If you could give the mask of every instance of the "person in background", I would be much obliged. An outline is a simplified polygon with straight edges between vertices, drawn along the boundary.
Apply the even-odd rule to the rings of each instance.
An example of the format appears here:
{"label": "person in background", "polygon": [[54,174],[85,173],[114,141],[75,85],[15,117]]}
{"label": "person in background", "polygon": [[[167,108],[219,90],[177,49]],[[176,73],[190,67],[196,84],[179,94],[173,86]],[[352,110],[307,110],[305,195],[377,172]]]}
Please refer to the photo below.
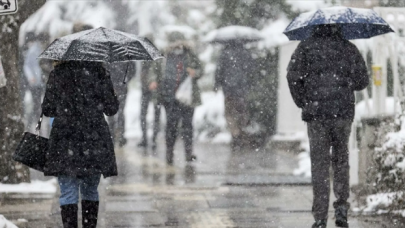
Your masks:
{"label": "person in background", "polygon": [[136,65],[134,61],[130,62],[116,62],[109,64],[108,68],[112,75],[117,75],[111,79],[115,89],[118,95],[118,99],[120,103],[120,107],[116,115],[108,117],[108,121],[113,139],[114,142],[118,144],[119,148],[125,146],[127,141],[124,134],[125,132],[125,120],[124,111],[125,109],[128,90],[127,82],[131,80],[136,74]]}
{"label": "person in background", "polygon": [[24,76],[22,80],[23,95],[25,96],[25,93],[30,93],[32,98],[32,108],[28,110],[29,106],[28,104],[23,107],[27,110],[24,111],[27,116],[26,121],[26,131],[33,131],[34,128],[41,111],[41,107],[42,97],[44,93],[44,77],[39,61],[38,56],[42,53],[43,49],[41,43],[33,32],[29,32],[26,36],[26,43],[27,49],[23,53],[23,64],[22,71]]}
{"label": "person in background", "polygon": [[251,77],[250,74],[253,68],[254,61],[251,52],[244,47],[244,43],[242,41],[234,40],[226,43],[220,55],[215,74],[215,83],[214,90],[217,91],[221,86],[225,99],[225,115],[228,127],[232,136],[231,149],[239,149],[245,146],[249,143],[247,138],[248,134],[245,130],[249,123],[249,117],[247,99],[249,91]]}
{"label": "person in background", "polygon": [[[143,61],[141,67],[141,87],[142,91],[141,104],[141,111],[140,118],[142,133],[142,139],[138,146],[141,147],[148,147],[147,124],[147,115],[148,107],[151,100],[154,104],[154,122],[153,126],[152,149],[155,150],[156,148],[156,138],[159,131],[160,117],[161,109],[160,105],[160,100],[158,96],[157,90],[161,80],[162,76],[162,72],[161,59],[156,61]],[[145,36],[151,41],[153,41],[153,37],[151,33]]]}
{"label": "person in background", "polygon": [[57,176],[61,194],[59,199],[61,211],[61,215],[64,228],[78,228],[78,211],[79,193],[81,198],[82,220],[82,228],[95,228],[97,224],[99,203],[98,185],[102,174],[105,178],[117,175],[117,168],[113,142],[104,115],[111,116],[116,114],[119,109],[119,102],[111,81],[109,73],[102,64],[97,62],[69,61],[65,62],[56,62],[47,82],[45,95],[41,110],[45,116],[54,117],[53,124],[49,140],[49,147],[46,157],[46,163],[44,169],[44,176]]}
{"label": "person in background", "polygon": [[312,210],[315,222],[311,228],[326,228],[328,214],[330,190],[329,168],[332,163],[333,171],[333,189],[337,200],[333,204],[335,210],[336,226],[341,227],[348,227],[347,217],[350,205],[347,201],[349,197],[349,156],[348,143],[355,111],[355,97],[354,92],[366,88],[369,83],[369,78],[365,62],[355,45],[343,38],[340,27],[336,25],[320,25],[314,29],[312,37],[300,43],[291,58],[288,68],[287,78],[291,94],[296,105],[302,109],[302,120],[307,122],[310,151],[313,192],[313,205]]}
{"label": "person in background", "polygon": [[[166,160],[169,165],[173,164],[174,148],[178,132],[178,125],[181,120],[182,132],[182,137],[184,141],[186,160],[188,162],[196,160],[196,157],[193,153],[193,124],[192,124],[195,107],[201,104],[201,95],[196,81],[203,75],[202,70],[203,69],[200,61],[186,41],[184,35],[179,32],[171,32],[168,37],[170,44],[166,52],[166,61],[164,75],[159,86],[159,91],[162,103],[165,108],[167,121],[166,130]],[[190,76],[192,83],[191,104],[189,105],[181,103],[180,101],[176,99],[176,93],[182,82],[183,82]]]}

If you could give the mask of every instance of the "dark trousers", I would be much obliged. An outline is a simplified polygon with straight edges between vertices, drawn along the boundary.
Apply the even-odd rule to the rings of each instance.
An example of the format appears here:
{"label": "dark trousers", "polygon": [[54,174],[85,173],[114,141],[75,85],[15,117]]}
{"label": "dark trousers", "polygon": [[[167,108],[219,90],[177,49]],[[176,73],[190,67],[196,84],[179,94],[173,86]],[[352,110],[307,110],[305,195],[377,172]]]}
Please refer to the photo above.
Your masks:
{"label": "dark trousers", "polygon": [[[143,137],[143,142],[147,143],[147,120],[146,118],[149,104],[152,99],[153,95],[153,92],[147,91],[142,91],[141,106],[141,112],[140,116],[141,126]],[[153,135],[152,142],[155,143],[157,135],[160,129],[160,115],[161,109],[160,111],[160,106],[161,105],[156,102],[154,104],[154,118],[153,131]]]}
{"label": "dark trousers", "polygon": [[182,137],[184,142],[186,157],[187,160],[192,156],[193,138],[193,127],[192,123],[194,111],[194,108],[182,104],[177,101],[171,102],[164,102],[163,104],[165,108],[166,112],[167,119],[166,130],[166,148],[167,146],[166,157],[169,163],[173,161],[173,153],[174,147],[178,132],[178,125],[181,120],[182,124]]}
{"label": "dark trousers", "polygon": [[31,111],[32,112],[27,113],[29,112],[26,110],[25,111],[28,116],[27,117],[27,123],[26,130],[31,132],[32,131],[33,131],[38,121],[42,110],[41,107],[42,101],[42,97],[44,93],[44,91],[43,87],[39,86],[37,87],[29,87],[30,92],[31,90],[32,98],[32,103],[33,107]]}
{"label": "dark trousers", "polygon": [[335,196],[338,200],[334,202],[334,207],[344,206],[349,207],[347,200],[349,197],[349,156],[348,143],[351,130],[351,120],[326,120],[322,121],[314,121],[308,122],[308,132],[310,147],[310,152],[313,190],[313,207],[312,209],[315,220],[327,219],[330,193],[330,178],[329,169],[332,162],[333,174],[333,188]]}
{"label": "dark trousers", "polygon": [[125,120],[124,111],[127,95],[127,85],[123,84],[115,87],[118,95],[119,107],[119,109],[116,115],[108,117],[108,121],[110,129],[111,134],[115,143],[118,142],[119,146],[123,146],[126,142],[126,140],[124,136],[125,130]]}

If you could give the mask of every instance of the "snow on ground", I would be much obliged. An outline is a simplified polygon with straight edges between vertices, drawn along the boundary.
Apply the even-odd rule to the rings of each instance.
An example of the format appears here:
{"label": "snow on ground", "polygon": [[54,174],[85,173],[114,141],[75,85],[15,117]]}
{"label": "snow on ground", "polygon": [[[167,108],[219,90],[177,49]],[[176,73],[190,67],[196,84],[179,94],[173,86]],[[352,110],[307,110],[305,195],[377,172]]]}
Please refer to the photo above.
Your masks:
{"label": "snow on ground", "polygon": [[4,217],[4,216],[0,214],[0,228],[19,228],[13,224]]}
{"label": "snow on ground", "polygon": [[[373,100],[369,98],[368,103],[368,107],[365,100],[361,101],[356,105],[355,110],[355,116],[354,120],[358,123],[360,123],[361,119],[361,118],[366,117],[372,115],[372,111],[369,110],[373,110]],[[394,115],[401,112],[401,108],[399,104],[398,103],[396,104],[395,100],[393,97],[387,97],[385,101],[385,106],[386,110],[385,114],[388,115]],[[395,103],[396,105],[396,107],[395,108]]]}
{"label": "snow on ground", "polygon": [[366,202],[366,206],[361,208],[355,208],[354,211],[372,212],[376,212],[380,214],[382,213],[386,213],[388,211],[384,210],[381,210],[381,208],[386,208],[390,205],[392,204],[393,200],[397,197],[402,197],[402,193],[377,193],[379,194],[375,194],[367,196]]}
{"label": "snow on ground", "polygon": [[[46,181],[33,180],[31,183],[8,184],[4,184],[0,183],[0,193],[28,193],[26,194],[33,193],[47,193],[51,194],[56,193],[57,189],[57,183],[56,178],[53,178],[53,179]],[[0,228],[2,228],[1,224]]]}
{"label": "snow on ground", "polygon": [[298,168],[294,169],[293,172],[294,175],[299,176],[311,177],[311,162],[309,153],[309,149],[308,151],[301,152],[298,156],[299,161],[298,164]]}

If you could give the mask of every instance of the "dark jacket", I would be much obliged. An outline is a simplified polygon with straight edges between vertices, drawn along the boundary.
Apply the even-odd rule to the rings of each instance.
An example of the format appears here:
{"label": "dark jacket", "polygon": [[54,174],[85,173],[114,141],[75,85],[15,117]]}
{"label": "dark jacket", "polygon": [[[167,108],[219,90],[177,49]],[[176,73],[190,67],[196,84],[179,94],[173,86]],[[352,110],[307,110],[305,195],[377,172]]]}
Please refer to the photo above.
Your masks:
{"label": "dark jacket", "polygon": [[117,169],[113,143],[111,137],[108,126],[105,120],[104,114],[111,116],[118,112],[119,104],[109,74],[100,63],[86,62],[77,62],[71,61],[57,65],[50,75],[47,84],[44,100],[42,105],[42,109],[45,116],[55,117],[53,124],[49,141],[49,150],[47,154],[47,160],[44,174],[56,176],[62,175],[77,176],[84,176],[96,174],[101,174],[105,177],[117,175]]}
{"label": "dark jacket", "polygon": [[222,87],[225,96],[245,96],[247,95],[250,83],[250,73],[254,67],[254,61],[252,57],[252,53],[248,50],[243,47],[243,44],[232,44],[224,47],[219,58],[216,69],[215,76],[215,89]]}
{"label": "dark jacket", "polygon": [[[192,107],[195,107],[201,104],[201,93],[196,80],[200,79],[203,74],[203,69],[202,65],[200,61],[193,51],[188,46],[181,44],[174,46],[170,47],[167,53],[164,69],[164,75],[159,86],[160,98],[161,102],[173,102],[175,99],[175,94],[179,86],[189,75],[186,69],[189,68],[196,70],[196,74],[194,78],[192,78],[193,91],[192,96]],[[176,48],[183,48],[183,53],[179,54],[175,52]]]}
{"label": "dark jacket", "polygon": [[339,36],[329,36],[325,35],[314,36],[300,43],[292,56],[289,64],[287,77],[290,91],[294,101],[299,108],[302,108],[302,119],[308,122],[313,120],[340,119],[348,119],[352,120],[354,118],[355,98],[354,91],[366,88],[369,82],[366,65],[361,55],[355,45],[344,39]]}

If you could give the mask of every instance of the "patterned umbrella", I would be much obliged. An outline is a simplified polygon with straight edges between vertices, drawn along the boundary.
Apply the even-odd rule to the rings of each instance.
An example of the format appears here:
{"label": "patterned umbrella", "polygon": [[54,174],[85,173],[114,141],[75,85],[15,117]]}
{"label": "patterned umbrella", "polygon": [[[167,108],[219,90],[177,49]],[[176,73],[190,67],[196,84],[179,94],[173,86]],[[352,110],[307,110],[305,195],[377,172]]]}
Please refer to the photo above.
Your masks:
{"label": "patterned umbrella", "polygon": [[290,23],[285,30],[284,33],[290,40],[304,40],[308,38],[312,35],[313,30],[316,26],[328,24],[335,24],[341,27],[342,34],[345,39],[363,39],[391,32],[395,32],[391,28],[388,23],[383,20],[376,12],[370,9],[351,8],[338,6],[340,7],[333,7],[321,9],[301,14]]}

